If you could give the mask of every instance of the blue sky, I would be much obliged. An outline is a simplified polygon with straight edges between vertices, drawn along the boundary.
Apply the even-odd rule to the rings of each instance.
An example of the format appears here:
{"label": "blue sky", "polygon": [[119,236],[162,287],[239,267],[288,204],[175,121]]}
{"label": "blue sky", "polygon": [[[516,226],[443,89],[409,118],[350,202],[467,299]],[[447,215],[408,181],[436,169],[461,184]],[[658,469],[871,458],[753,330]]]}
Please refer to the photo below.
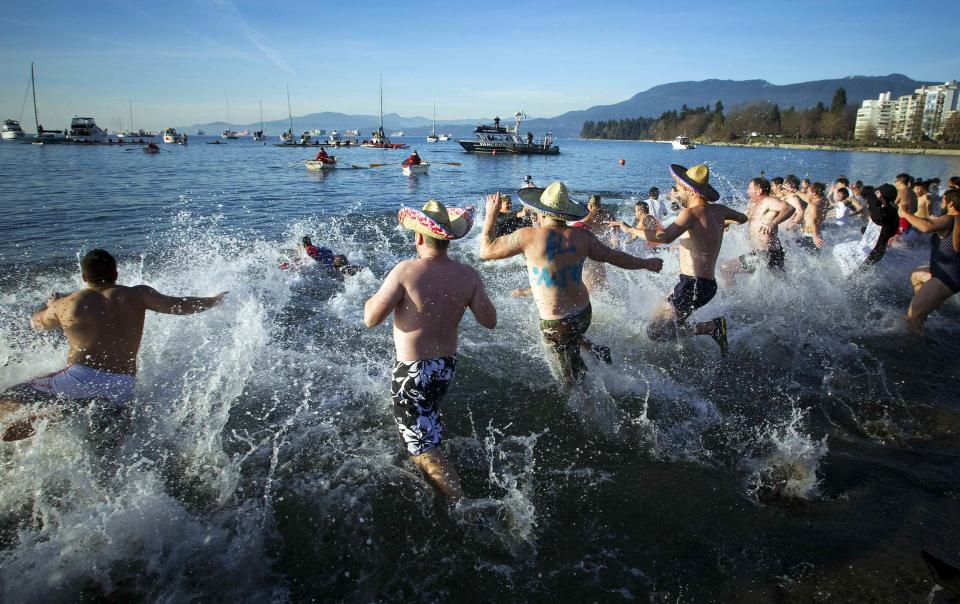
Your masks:
{"label": "blue sky", "polygon": [[[949,40],[947,16],[955,14],[955,3],[937,0],[922,2],[796,2],[748,1],[699,3],[629,2],[358,2],[354,0],[295,2],[255,2],[240,0],[199,0],[78,2],[74,1],[9,1],[0,15],[0,118],[20,116],[32,61],[36,62],[41,121],[48,127],[61,127],[75,114],[95,116],[101,125],[113,127],[132,99],[136,127],[157,128],[227,119],[226,95],[233,123],[258,121],[258,100],[262,100],[266,120],[286,117],[285,85],[290,86],[294,115],[323,111],[376,114],[378,74],[383,73],[385,112],[429,116],[436,98],[438,119],[487,117],[512,114],[521,104],[531,117],[546,117],[592,105],[618,102],[654,85],[681,80],[762,78],[778,84],[852,75],[882,75],[898,72],[923,81],[960,78],[960,54]],[[22,120],[33,123],[28,101]]]}

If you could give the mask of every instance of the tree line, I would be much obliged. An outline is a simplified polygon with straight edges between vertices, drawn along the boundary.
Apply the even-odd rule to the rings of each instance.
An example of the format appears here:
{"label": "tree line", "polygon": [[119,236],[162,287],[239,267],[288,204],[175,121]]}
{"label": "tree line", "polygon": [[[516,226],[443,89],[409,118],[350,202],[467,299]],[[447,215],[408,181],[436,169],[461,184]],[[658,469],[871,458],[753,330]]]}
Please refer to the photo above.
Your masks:
{"label": "tree line", "polygon": [[857,109],[847,105],[846,90],[838,87],[829,109],[821,102],[811,109],[781,108],[777,104],[766,102],[752,103],[736,107],[725,113],[723,104],[719,99],[712,108],[708,106],[690,108],[685,103],[680,110],[666,111],[657,118],[642,118],[584,122],[580,138],[635,140],[669,140],[681,135],[708,141],[723,142],[744,140],[756,136],[803,140],[849,140],[853,136]]}

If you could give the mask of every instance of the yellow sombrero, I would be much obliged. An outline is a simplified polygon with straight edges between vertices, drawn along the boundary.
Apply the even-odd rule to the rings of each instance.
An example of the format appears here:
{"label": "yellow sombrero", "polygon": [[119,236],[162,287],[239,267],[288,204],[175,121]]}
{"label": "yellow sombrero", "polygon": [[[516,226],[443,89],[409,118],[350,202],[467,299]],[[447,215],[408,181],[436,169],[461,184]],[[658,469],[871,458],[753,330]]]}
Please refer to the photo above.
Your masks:
{"label": "yellow sombrero", "polygon": [[447,208],[440,202],[436,200],[430,200],[419,210],[408,207],[402,208],[399,212],[398,219],[403,227],[432,238],[444,240],[453,240],[461,238],[469,232],[473,224],[473,210],[462,208]]}
{"label": "yellow sombrero", "polygon": [[676,164],[672,164],[670,168],[672,175],[684,184],[698,193],[711,202],[716,201],[720,198],[720,194],[709,184],[709,167],[705,164],[700,164],[688,169],[683,166]]}
{"label": "yellow sombrero", "polygon": [[546,189],[532,188],[526,188],[518,190],[518,196],[524,205],[537,212],[568,221],[582,219],[589,213],[588,209],[582,204],[570,198],[566,185],[560,181],[554,181]]}

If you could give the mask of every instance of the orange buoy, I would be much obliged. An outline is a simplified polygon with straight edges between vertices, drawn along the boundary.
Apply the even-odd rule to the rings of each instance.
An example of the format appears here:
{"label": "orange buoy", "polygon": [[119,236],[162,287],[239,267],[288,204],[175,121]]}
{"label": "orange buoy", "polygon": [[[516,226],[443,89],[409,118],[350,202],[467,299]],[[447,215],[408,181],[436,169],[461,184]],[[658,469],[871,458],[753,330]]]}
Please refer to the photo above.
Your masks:
{"label": "orange buoy", "polygon": [[625,164],[625,160],[621,158],[619,161],[619,164],[622,166],[626,165]]}

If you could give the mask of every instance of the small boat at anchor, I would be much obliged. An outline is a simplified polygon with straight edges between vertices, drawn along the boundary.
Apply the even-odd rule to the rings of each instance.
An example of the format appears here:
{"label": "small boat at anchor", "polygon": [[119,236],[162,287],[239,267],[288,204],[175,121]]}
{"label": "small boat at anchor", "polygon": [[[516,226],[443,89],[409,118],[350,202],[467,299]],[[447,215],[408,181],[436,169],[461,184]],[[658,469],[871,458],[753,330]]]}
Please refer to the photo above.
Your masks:
{"label": "small boat at anchor", "polygon": [[543,155],[558,155],[560,151],[558,146],[554,145],[550,132],[546,134],[542,140],[535,140],[532,133],[528,132],[525,138],[520,136],[520,126],[522,121],[526,116],[521,112],[516,112],[515,117],[515,125],[510,128],[500,125],[500,117],[495,117],[493,126],[480,124],[473,130],[476,140],[462,140],[457,141],[466,152],[495,155],[499,153],[510,154]]}
{"label": "small boat at anchor", "polygon": [[695,146],[687,136],[683,135],[677,137],[671,142],[672,148],[676,150],[680,150],[695,149]]}
{"label": "small boat at anchor", "polygon": [[0,134],[3,140],[14,140],[24,138],[25,134],[18,120],[8,119],[3,122],[2,128],[0,128]]}

